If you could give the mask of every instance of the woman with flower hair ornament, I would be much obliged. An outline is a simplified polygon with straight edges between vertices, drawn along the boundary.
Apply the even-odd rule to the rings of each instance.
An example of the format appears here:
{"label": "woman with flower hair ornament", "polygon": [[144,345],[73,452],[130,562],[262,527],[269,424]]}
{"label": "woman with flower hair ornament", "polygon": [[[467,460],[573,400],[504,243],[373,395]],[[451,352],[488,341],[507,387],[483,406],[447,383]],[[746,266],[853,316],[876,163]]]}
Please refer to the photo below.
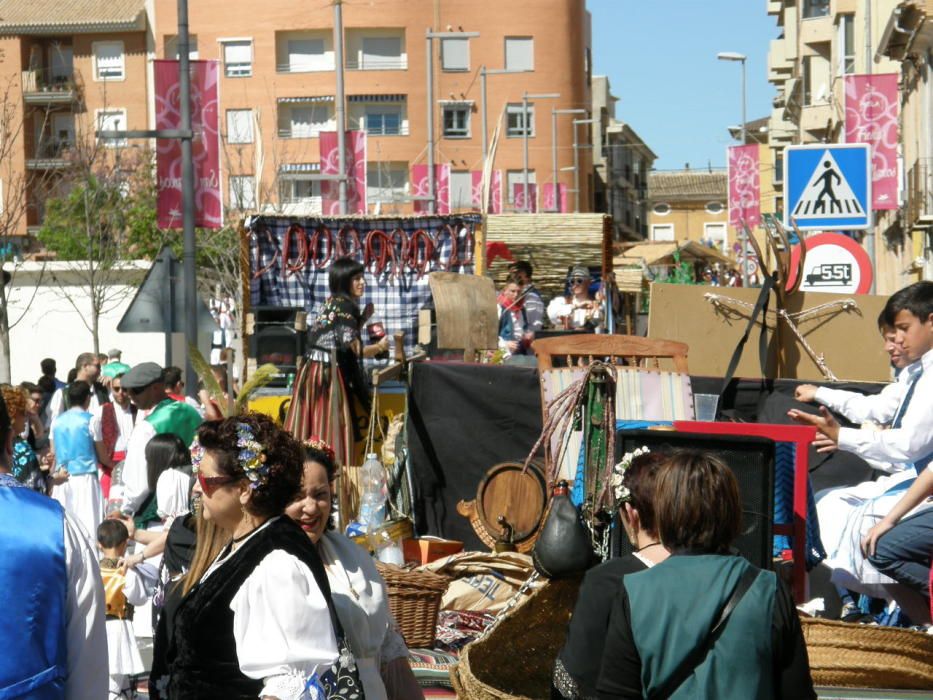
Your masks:
{"label": "woman with flower hair ornament", "polygon": [[653,501],[657,473],[666,459],[665,453],[649,451],[646,446],[625,454],[614,468],[610,483],[622,526],[634,550],[632,554],[609,560],[589,570],[582,583],[563,647],[557,658],[552,679],[552,699],[594,697],[608,623],[616,592],[625,575],[645,570],[666,559],[669,553],[660,542],[655,526]]}
{"label": "woman with flower hair ornament", "polygon": [[162,629],[171,629],[167,638],[157,636],[154,665],[165,672],[150,679],[150,693],[153,698],[229,699],[234,698],[293,700],[313,698],[314,679],[326,674],[341,654],[327,577],[316,549],[296,523],[283,515],[286,506],[296,498],[301,482],[302,451],[299,444],[265,415],[251,413],[203,424],[191,449],[193,467],[198,472],[194,493],[200,498],[202,515],[228,542],[197,581],[186,581],[186,594],[171,612],[172,618]]}

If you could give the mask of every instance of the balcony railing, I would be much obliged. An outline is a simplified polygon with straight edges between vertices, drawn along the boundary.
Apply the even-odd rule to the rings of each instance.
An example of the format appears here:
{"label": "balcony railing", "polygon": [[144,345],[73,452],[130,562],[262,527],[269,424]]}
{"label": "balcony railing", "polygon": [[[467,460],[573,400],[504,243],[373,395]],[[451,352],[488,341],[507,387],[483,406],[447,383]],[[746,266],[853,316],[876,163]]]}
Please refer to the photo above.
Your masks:
{"label": "balcony railing", "polygon": [[64,140],[51,140],[53,141],[42,142],[37,146],[34,157],[27,160],[27,168],[33,170],[45,170],[65,168],[69,165],[71,152],[73,145],[70,141]]}
{"label": "balcony railing", "polygon": [[928,225],[933,223],[933,158],[919,159],[907,172],[907,201],[906,205],[908,226],[912,227],[918,224]]}
{"label": "balcony railing", "polygon": [[320,72],[334,71],[335,67],[332,60],[329,62],[323,62],[306,63],[302,62],[292,63],[277,64],[276,69],[277,73],[297,73]]}
{"label": "balcony railing", "polygon": [[73,76],[59,75],[52,75],[50,71],[39,69],[22,71],[22,85],[25,103],[34,104],[70,104],[78,98],[77,88]]}
{"label": "balcony railing", "polygon": [[361,59],[347,59],[345,64],[347,70],[407,70],[407,56],[400,56],[396,57],[364,57]]}
{"label": "balcony railing", "polygon": [[288,139],[313,138],[318,138],[321,132],[328,131],[333,131],[336,127],[335,123],[330,124],[317,127],[281,128],[278,131],[279,138]]}

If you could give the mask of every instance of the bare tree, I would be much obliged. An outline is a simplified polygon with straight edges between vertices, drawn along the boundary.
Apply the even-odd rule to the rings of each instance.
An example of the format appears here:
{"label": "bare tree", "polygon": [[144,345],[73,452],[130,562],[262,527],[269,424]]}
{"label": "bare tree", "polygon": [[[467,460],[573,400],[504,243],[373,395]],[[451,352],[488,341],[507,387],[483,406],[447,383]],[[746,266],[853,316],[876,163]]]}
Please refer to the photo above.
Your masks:
{"label": "bare tree", "polygon": [[[44,266],[39,269],[39,282],[30,289],[19,291],[15,283],[17,273],[22,270],[25,250],[29,248],[29,240],[23,235],[31,196],[36,189],[42,190],[50,176],[42,171],[31,171],[23,167],[23,160],[18,151],[23,141],[24,125],[26,117],[21,75],[10,75],[0,87],[0,178],[0,276],[0,363],[0,382],[11,382],[11,359],[10,332],[23,318],[32,304],[40,287]],[[43,128],[49,117],[48,108],[35,108],[31,116]],[[5,61],[0,51],[0,66]]]}

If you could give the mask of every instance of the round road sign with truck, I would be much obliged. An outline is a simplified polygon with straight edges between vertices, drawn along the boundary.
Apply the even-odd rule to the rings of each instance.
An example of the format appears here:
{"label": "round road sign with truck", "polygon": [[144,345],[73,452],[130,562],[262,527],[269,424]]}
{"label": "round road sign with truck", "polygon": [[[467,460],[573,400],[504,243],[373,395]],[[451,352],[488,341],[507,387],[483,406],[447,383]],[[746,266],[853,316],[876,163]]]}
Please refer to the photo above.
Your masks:
{"label": "round road sign with truck", "polygon": [[[816,291],[846,294],[867,294],[871,287],[873,273],[867,252],[850,237],[837,233],[822,233],[805,239],[804,244],[807,251],[800,290],[810,292]],[[793,246],[791,260],[791,271],[797,270],[800,254],[799,246]],[[795,279],[791,278],[786,287],[791,288]]]}

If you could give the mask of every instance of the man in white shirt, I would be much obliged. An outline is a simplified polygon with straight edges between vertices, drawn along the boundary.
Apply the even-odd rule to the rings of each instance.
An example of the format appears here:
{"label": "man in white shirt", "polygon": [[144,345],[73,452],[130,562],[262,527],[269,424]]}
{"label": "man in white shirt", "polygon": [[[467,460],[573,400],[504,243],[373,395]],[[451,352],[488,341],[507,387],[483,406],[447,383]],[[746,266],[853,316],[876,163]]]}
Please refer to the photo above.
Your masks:
{"label": "man in white shirt", "polygon": [[[106,391],[98,382],[101,371],[100,363],[96,353],[82,353],[77,357],[75,366],[77,371],[75,381],[86,381],[91,386],[91,402],[88,411],[95,415],[100,415],[100,405],[106,401]],[[65,392],[68,387],[64,386],[57,389],[50,400],[46,410],[46,422],[50,426],[55,418],[67,409]]]}
{"label": "man in white shirt", "polygon": [[[5,624],[0,626],[0,647],[3,651],[0,667],[0,688],[18,687],[15,697],[64,697],[70,700],[99,700],[106,697],[108,685],[108,661],[104,593],[96,555],[80,525],[54,501],[23,487],[9,473],[12,445],[11,425],[5,406],[0,401],[0,551],[4,552],[3,565],[0,569],[0,587],[5,597]],[[21,615],[31,618],[26,624],[15,624],[15,617]]]}
{"label": "man in white shirt", "polygon": [[[862,546],[863,551],[874,552],[874,543],[908,512],[921,503],[917,496],[929,479],[924,471],[933,459],[933,282],[923,281],[906,287],[892,296],[884,308],[885,320],[896,329],[896,342],[902,346],[904,355],[911,363],[906,369],[906,391],[888,430],[872,431],[842,428],[823,407],[820,416],[812,416],[796,411],[789,412],[794,421],[818,427],[821,440],[875,461],[910,465],[923,475],[908,492],[912,498],[902,497],[892,510],[889,504],[883,513],[866,513],[869,518],[867,525],[875,525],[865,538],[869,546]],[[907,519],[897,526],[901,531],[881,540],[872,562],[876,569],[908,587],[896,590],[894,596],[914,621],[925,618],[922,599],[918,601],[918,593],[929,598],[930,553],[933,549],[933,521],[929,525],[929,533],[924,535],[924,526],[932,515],[925,512]],[[911,481],[903,478],[896,483],[891,482],[888,493],[874,502],[888,504],[892,497],[898,497]],[[920,582],[919,570],[925,570],[927,579]],[[925,546],[925,555],[916,554]]]}

